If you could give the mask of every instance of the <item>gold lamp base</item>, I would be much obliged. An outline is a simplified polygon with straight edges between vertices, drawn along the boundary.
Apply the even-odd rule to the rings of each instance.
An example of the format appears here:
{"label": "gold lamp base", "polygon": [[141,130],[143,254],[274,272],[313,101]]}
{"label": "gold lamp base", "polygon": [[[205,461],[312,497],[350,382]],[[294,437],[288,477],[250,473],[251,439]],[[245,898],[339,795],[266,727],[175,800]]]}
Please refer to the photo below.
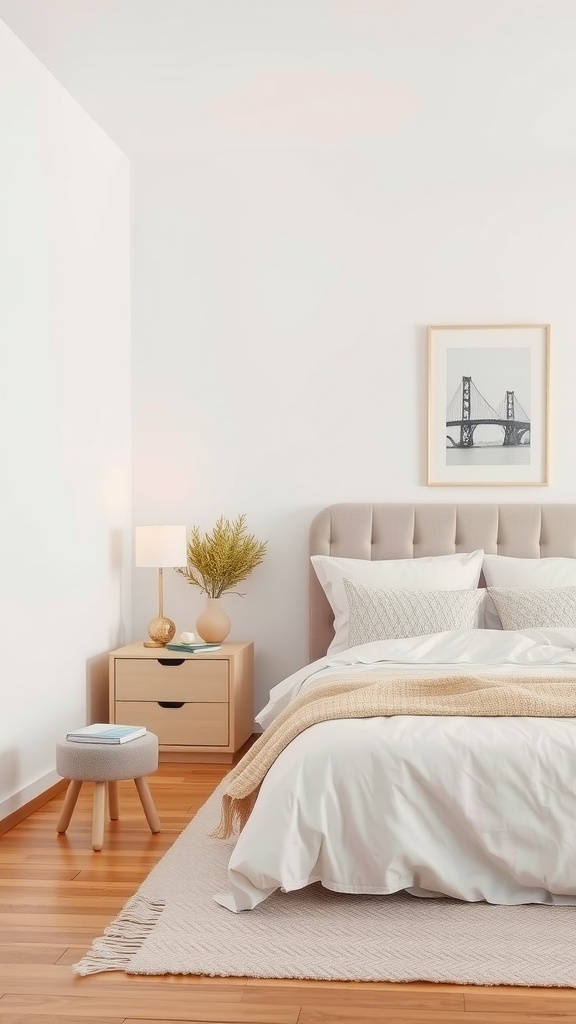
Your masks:
{"label": "gold lamp base", "polygon": [[157,616],[149,623],[148,630],[150,640],[143,642],[143,646],[153,648],[163,647],[174,638],[176,630],[175,623],[169,618],[162,616]]}

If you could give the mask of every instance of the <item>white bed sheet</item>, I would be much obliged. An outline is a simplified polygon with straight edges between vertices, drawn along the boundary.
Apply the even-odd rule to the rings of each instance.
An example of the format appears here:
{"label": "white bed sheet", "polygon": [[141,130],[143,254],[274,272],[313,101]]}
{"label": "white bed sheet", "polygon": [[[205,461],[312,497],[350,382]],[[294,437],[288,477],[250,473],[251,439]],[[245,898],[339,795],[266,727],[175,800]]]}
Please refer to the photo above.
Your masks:
{"label": "white bed sheet", "polygon": [[[445,896],[503,904],[538,903],[576,904],[576,719],[557,719],[396,716],[323,722],[306,730],[282,752],[264,779],[254,808],[232,851],[228,871],[228,890],[214,896],[217,903],[236,912],[254,908],[278,888],[289,892],[318,881],[337,892],[387,894],[404,889],[416,896]],[[576,629],[511,632],[470,630],[364,645],[306,667],[276,687],[259,719],[266,725],[299,693],[318,685],[342,670],[383,672],[398,675],[462,673],[542,675],[570,674],[576,679]]]}

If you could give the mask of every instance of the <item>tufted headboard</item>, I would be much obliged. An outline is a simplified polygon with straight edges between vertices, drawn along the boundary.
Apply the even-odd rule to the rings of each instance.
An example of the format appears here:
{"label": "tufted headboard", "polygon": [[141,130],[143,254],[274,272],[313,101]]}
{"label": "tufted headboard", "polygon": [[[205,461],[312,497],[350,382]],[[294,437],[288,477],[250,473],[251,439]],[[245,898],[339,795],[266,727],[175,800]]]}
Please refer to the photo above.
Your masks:
{"label": "tufted headboard", "polygon": [[[576,557],[576,504],[395,504],[344,503],[328,506],[316,515],[310,527],[309,553],[368,559],[394,559],[458,553],[483,548],[487,553],[536,558],[551,556]],[[309,616],[309,655],[311,662],[324,655],[334,634],[331,609],[310,563]]]}

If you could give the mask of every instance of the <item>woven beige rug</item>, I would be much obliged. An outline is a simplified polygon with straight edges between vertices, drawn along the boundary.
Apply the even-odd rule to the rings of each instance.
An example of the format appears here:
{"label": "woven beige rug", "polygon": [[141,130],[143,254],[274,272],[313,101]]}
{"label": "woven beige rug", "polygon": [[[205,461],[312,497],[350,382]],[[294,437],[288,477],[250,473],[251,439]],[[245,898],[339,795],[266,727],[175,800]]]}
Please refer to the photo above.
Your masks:
{"label": "woven beige rug", "polygon": [[207,836],[219,819],[222,783],[101,937],[95,940],[89,953],[73,968],[79,975],[119,969],[129,974],[197,974],[217,976],[404,982],[422,980],[463,984],[576,987],[576,907],[537,906],[503,907],[477,903],[469,904],[447,899],[423,899],[400,894],[392,896],[359,896],[333,893],[317,885],[289,894],[275,893],[253,911],[235,915],[214,903],[212,895],[226,887],[227,861],[235,839],[224,841]]}

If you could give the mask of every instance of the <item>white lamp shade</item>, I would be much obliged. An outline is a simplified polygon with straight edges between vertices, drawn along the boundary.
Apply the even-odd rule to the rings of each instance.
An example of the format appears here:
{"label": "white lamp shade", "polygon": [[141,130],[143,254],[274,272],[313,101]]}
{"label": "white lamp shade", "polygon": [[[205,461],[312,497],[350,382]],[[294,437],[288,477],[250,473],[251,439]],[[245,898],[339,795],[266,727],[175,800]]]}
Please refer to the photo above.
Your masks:
{"label": "white lamp shade", "polygon": [[186,525],[150,525],[148,526],[137,526],[135,530],[135,566],[140,567],[179,567],[187,565],[187,554]]}

